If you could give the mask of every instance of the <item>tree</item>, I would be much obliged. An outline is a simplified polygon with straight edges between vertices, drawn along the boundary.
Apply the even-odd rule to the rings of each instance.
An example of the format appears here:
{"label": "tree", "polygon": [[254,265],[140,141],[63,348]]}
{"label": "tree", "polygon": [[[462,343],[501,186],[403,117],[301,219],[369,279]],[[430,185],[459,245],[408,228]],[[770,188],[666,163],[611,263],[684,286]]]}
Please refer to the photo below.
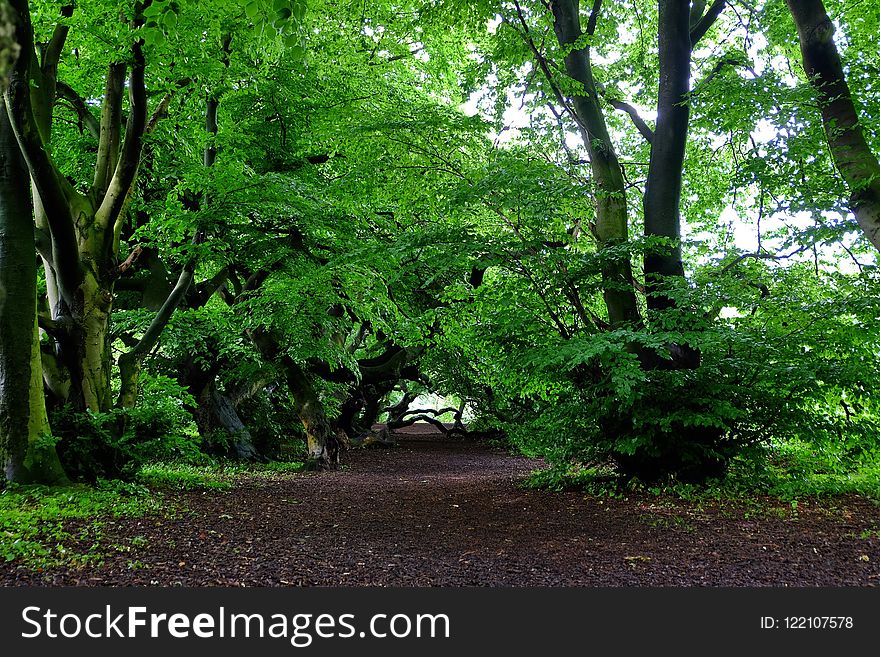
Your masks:
{"label": "tree", "polygon": [[834,162],[850,193],[849,206],[868,239],[875,248],[880,249],[880,163],[866,140],[834,39],[835,28],[821,0],[786,0],[797,30],[804,70],[818,98],[822,123]]}
{"label": "tree", "polygon": [[[43,390],[39,337],[36,322],[36,282],[37,278],[33,223],[27,172],[6,111],[0,111],[0,452],[7,481],[57,483],[65,480],[50,434]],[[10,94],[27,93],[26,89],[14,77]]]}
{"label": "tree", "polygon": [[[93,181],[86,193],[78,192],[59,169],[49,151],[56,94],[58,66],[70,28],[64,22],[58,24],[39,62],[36,58],[29,3],[25,0],[15,0],[12,4],[18,14],[17,39],[22,45],[19,61],[22,81],[32,92],[7,96],[7,109],[33,183],[38,245],[46,273],[51,320],[43,326],[54,338],[54,349],[43,356],[57,361],[50,371],[60,374],[50,388],[81,410],[105,411],[111,407],[109,322],[121,227],[125,220],[130,191],[138,170],[147,118],[143,41],[138,36],[132,39],[126,62],[112,62],[108,67],[101,115],[99,148],[95,160]],[[131,26],[133,30],[143,24],[143,5],[138,5]],[[123,98],[127,86],[130,103],[127,119],[123,122]],[[72,4],[61,10],[64,17],[72,16]]]}
{"label": "tree", "polygon": [[[567,75],[580,84],[582,88],[572,96],[573,112],[589,155],[595,190],[596,209],[595,234],[601,249],[624,245],[629,238],[625,183],[619,162],[607,128],[592,70],[589,45],[580,45],[593,36],[601,2],[596,2],[585,32],[581,29],[579,0],[559,0],[550,4],[554,20],[553,26],[560,46],[566,54],[564,59]],[[639,325],[641,320],[632,283],[632,269],[628,258],[612,257],[603,274],[604,293],[610,323],[614,327],[628,324]],[[566,102],[560,89],[557,99],[565,106]],[[543,64],[544,74],[552,78],[550,70]],[[525,22],[522,12],[518,10],[521,21]]]}

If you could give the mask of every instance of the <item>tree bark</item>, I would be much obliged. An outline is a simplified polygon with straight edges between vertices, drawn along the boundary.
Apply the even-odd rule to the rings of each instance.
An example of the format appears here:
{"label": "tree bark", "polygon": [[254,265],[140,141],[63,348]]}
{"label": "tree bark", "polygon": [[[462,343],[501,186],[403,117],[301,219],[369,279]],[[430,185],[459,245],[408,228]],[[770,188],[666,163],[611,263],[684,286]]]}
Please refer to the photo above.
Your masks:
{"label": "tree bark", "polygon": [[[628,221],[624,177],[605,122],[592,72],[589,46],[581,48],[572,48],[564,60],[567,74],[583,86],[583,92],[574,96],[572,102],[581,127],[584,144],[589,154],[593,179],[596,187],[596,213],[595,234],[601,250],[623,245],[628,241]],[[642,323],[632,282],[632,267],[628,257],[620,256],[609,260],[603,267],[603,295],[612,327]],[[583,36],[579,12],[579,0],[553,0],[550,4],[554,19],[554,30],[561,48],[570,48]]]}
{"label": "tree bark", "polygon": [[308,460],[307,466],[311,469],[322,470],[330,470],[338,467],[340,457],[341,443],[337,434],[327,419],[323,405],[315,390],[303,369],[289,357],[282,358],[289,389],[294,400],[295,409],[303,425],[307,437]]}
{"label": "tree bark", "polygon": [[23,482],[58,483],[66,480],[53,444],[46,440],[50,433],[43,391],[39,338],[36,320],[36,257],[32,211],[28,186],[28,174],[5,108],[0,113],[0,449],[6,480]]}
{"label": "tree bark", "polygon": [[643,200],[644,216],[644,232],[646,236],[663,237],[673,241],[671,248],[656,252],[649,252],[643,257],[648,309],[660,310],[674,306],[674,302],[660,291],[666,277],[684,277],[680,243],[680,201],[686,143],[688,134],[691,49],[689,0],[659,0],[659,88],[656,127],[652,144],[647,181]]}
{"label": "tree bark", "polygon": [[849,205],[858,223],[873,246],[880,251],[880,163],[865,139],[846,79],[840,57],[833,39],[834,27],[821,0],[786,0],[797,29],[805,72],[818,97],[824,130],[836,166],[850,193]]}

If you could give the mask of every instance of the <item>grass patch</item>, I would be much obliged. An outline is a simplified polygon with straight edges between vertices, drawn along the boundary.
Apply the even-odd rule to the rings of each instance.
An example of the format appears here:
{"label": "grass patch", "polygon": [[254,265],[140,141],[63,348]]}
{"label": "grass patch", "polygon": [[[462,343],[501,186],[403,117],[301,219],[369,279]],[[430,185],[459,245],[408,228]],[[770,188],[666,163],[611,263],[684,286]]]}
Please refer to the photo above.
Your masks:
{"label": "grass patch", "polygon": [[231,489],[236,481],[245,479],[252,480],[270,480],[278,476],[303,470],[304,466],[303,462],[273,462],[257,464],[219,461],[207,464],[198,465],[170,462],[158,462],[145,465],[138,471],[137,482],[153,488],[176,490],[203,490],[226,491]]}
{"label": "grass patch", "polygon": [[[118,518],[172,513],[162,495],[161,490],[229,490],[237,480],[268,481],[303,469],[302,462],[275,462],[256,464],[218,462],[205,465],[195,465],[179,463],[155,463],[142,467],[135,482],[99,481],[96,486],[76,485],[65,487],[25,486],[10,484],[0,494],[0,560],[39,570],[60,566],[74,567],[101,563],[107,555],[116,552],[133,552],[145,545],[146,539],[142,537],[127,538],[125,544],[114,544],[106,534],[107,525]],[[133,567],[142,567],[136,559],[131,561]]]}
{"label": "grass patch", "polygon": [[616,495],[621,489],[612,469],[589,467],[573,464],[566,467],[554,466],[533,471],[523,482],[524,488],[550,490],[556,492],[567,490],[581,490],[603,495]]}
{"label": "grass patch", "polygon": [[0,559],[40,569],[61,565],[75,566],[101,562],[111,548],[104,537],[104,528],[109,521],[122,516],[141,516],[160,511],[162,501],[150,495],[141,487],[115,482],[102,482],[96,487],[83,486],[55,487],[9,485],[0,495]]}

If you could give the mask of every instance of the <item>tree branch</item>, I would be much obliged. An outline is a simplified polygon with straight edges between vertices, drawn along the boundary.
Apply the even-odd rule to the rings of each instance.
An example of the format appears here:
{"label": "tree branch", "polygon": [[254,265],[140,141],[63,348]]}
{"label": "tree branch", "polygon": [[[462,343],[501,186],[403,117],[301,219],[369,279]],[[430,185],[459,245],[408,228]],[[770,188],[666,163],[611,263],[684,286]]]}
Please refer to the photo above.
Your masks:
{"label": "tree branch", "polygon": [[[118,406],[124,408],[133,406],[137,396],[137,381],[140,369],[140,365],[143,360],[157,344],[162,332],[169,322],[173,314],[184,298],[193,280],[197,260],[194,256],[183,266],[177,281],[160,309],[156,314],[142,337],[134,347],[120,357],[118,362],[120,370],[121,385]],[[194,246],[201,244],[204,239],[204,234],[200,232],[193,237],[192,242]]]}
{"label": "tree branch", "polygon": [[633,123],[639,132],[649,144],[653,144],[654,134],[651,129],[638,113],[637,109],[633,106],[625,102],[614,99],[607,99],[610,105],[616,109],[628,113]]}
{"label": "tree branch", "polygon": [[100,139],[100,126],[99,122],[94,116],[83,98],[71,87],[65,83],[58,81],[56,84],[56,92],[58,97],[68,101],[80,120],[82,127],[86,128],[95,139]]}
{"label": "tree branch", "polygon": [[11,0],[10,4],[18,14],[15,38],[22,47],[5,96],[5,107],[37,193],[46,213],[54,254],[63,254],[55,263],[61,297],[71,307],[74,302],[74,294],[81,278],[76,237],[70,209],[70,201],[78,196],[76,192],[59,171],[45,148],[35,115],[30,92],[30,71],[34,51],[33,47],[34,39],[28,0]]}
{"label": "tree branch", "polygon": [[390,430],[403,428],[419,422],[424,422],[430,424],[445,434],[448,432],[447,427],[441,422],[432,417],[425,415],[418,415],[405,420],[390,421],[387,425],[388,429]]}
{"label": "tree branch", "polygon": [[108,68],[103,99],[99,132],[99,145],[92,188],[93,194],[97,197],[103,196],[106,192],[118,162],[122,123],[122,105],[127,65],[119,63],[111,63]]}
{"label": "tree branch", "polygon": [[[52,36],[43,53],[43,60],[41,63],[41,69],[44,75],[53,79],[56,77],[58,64],[69,32],[69,26],[60,22],[55,26]],[[74,6],[72,3],[61,7],[61,16],[64,18],[70,18],[73,14]]]}
{"label": "tree branch", "polygon": [[719,275],[724,275],[736,265],[746,259],[757,259],[777,261],[788,259],[811,248],[813,245],[805,245],[794,250],[787,254],[780,255],[768,253],[745,253],[738,256],[733,260],[727,264],[719,271]]}
{"label": "tree branch", "polygon": [[[138,343],[129,353],[130,357],[142,358],[148,354],[156,344],[162,331],[183,299],[192,282],[197,259],[193,258],[182,268],[177,281],[160,309],[154,317],[150,325]],[[204,233],[199,233],[191,240],[194,246],[200,244],[204,239]]]}
{"label": "tree branch", "polygon": [[694,24],[690,31],[690,39],[692,49],[696,45],[714,23],[726,6],[726,0],[715,0],[703,16]]}
{"label": "tree branch", "polygon": [[226,282],[229,276],[229,267],[223,267],[211,278],[201,282],[195,286],[194,294],[189,296],[193,297],[187,300],[187,306],[190,308],[202,308],[210,299]]}
{"label": "tree branch", "polygon": [[441,409],[424,409],[408,410],[402,413],[399,417],[401,418],[411,415],[422,415],[429,414],[435,417],[448,413],[458,414],[458,409],[454,407],[446,407]]}
{"label": "tree branch", "polygon": [[594,0],[590,15],[588,19],[586,30],[586,33],[589,37],[594,35],[602,5],[602,0]]}
{"label": "tree branch", "polygon": [[[147,102],[145,84],[145,60],[143,52],[143,41],[139,39],[132,44],[132,62],[129,85],[130,110],[126,126],[125,138],[119,159],[103,200],[96,214],[96,222],[105,227],[115,223],[125,204],[126,196],[136,177],[140,162],[147,117]],[[142,22],[141,18],[136,23]]]}
{"label": "tree branch", "polygon": [[176,82],[177,89],[167,92],[154,110],[147,123],[144,130],[145,134],[150,134],[154,132],[160,120],[166,116],[171,101],[178,90],[182,89],[191,84],[192,80],[187,77]]}
{"label": "tree branch", "polygon": [[141,245],[136,245],[132,250],[126,260],[117,267],[116,275],[121,276],[136,262],[143,252]]}
{"label": "tree branch", "polygon": [[588,140],[588,131],[585,125],[575,111],[567,101],[561,90],[554,80],[554,77],[546,58],[540,51],[531,36],[531,33],[520,5],[518,1],[514,2],[517,12],[518,18],[523,29],[521,36],[534,55],[538,64],[553,92],[554,96],[559,104],[574,121],[585,140]]}

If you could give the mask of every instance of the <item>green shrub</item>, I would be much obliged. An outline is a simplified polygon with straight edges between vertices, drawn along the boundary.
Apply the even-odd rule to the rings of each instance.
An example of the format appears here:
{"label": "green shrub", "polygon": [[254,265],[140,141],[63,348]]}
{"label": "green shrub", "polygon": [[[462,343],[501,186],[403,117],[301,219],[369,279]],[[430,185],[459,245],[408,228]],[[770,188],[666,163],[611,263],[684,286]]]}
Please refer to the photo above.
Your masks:
{"label": "green shrub", "polygon": [[51,419],[54,435],[58,440],[57,448],[65,470],[72,479],[79,481],[95,481],[99,479],[131,479],[142,464],[157,459],[198,460],[202,458],[198,433],[184,404],[190,401],[186,392],[168,377],[143,374],[139,402],[136,407],[128,409],[114,409],[106,413],[76,412],[68,406],[55,413]]}

